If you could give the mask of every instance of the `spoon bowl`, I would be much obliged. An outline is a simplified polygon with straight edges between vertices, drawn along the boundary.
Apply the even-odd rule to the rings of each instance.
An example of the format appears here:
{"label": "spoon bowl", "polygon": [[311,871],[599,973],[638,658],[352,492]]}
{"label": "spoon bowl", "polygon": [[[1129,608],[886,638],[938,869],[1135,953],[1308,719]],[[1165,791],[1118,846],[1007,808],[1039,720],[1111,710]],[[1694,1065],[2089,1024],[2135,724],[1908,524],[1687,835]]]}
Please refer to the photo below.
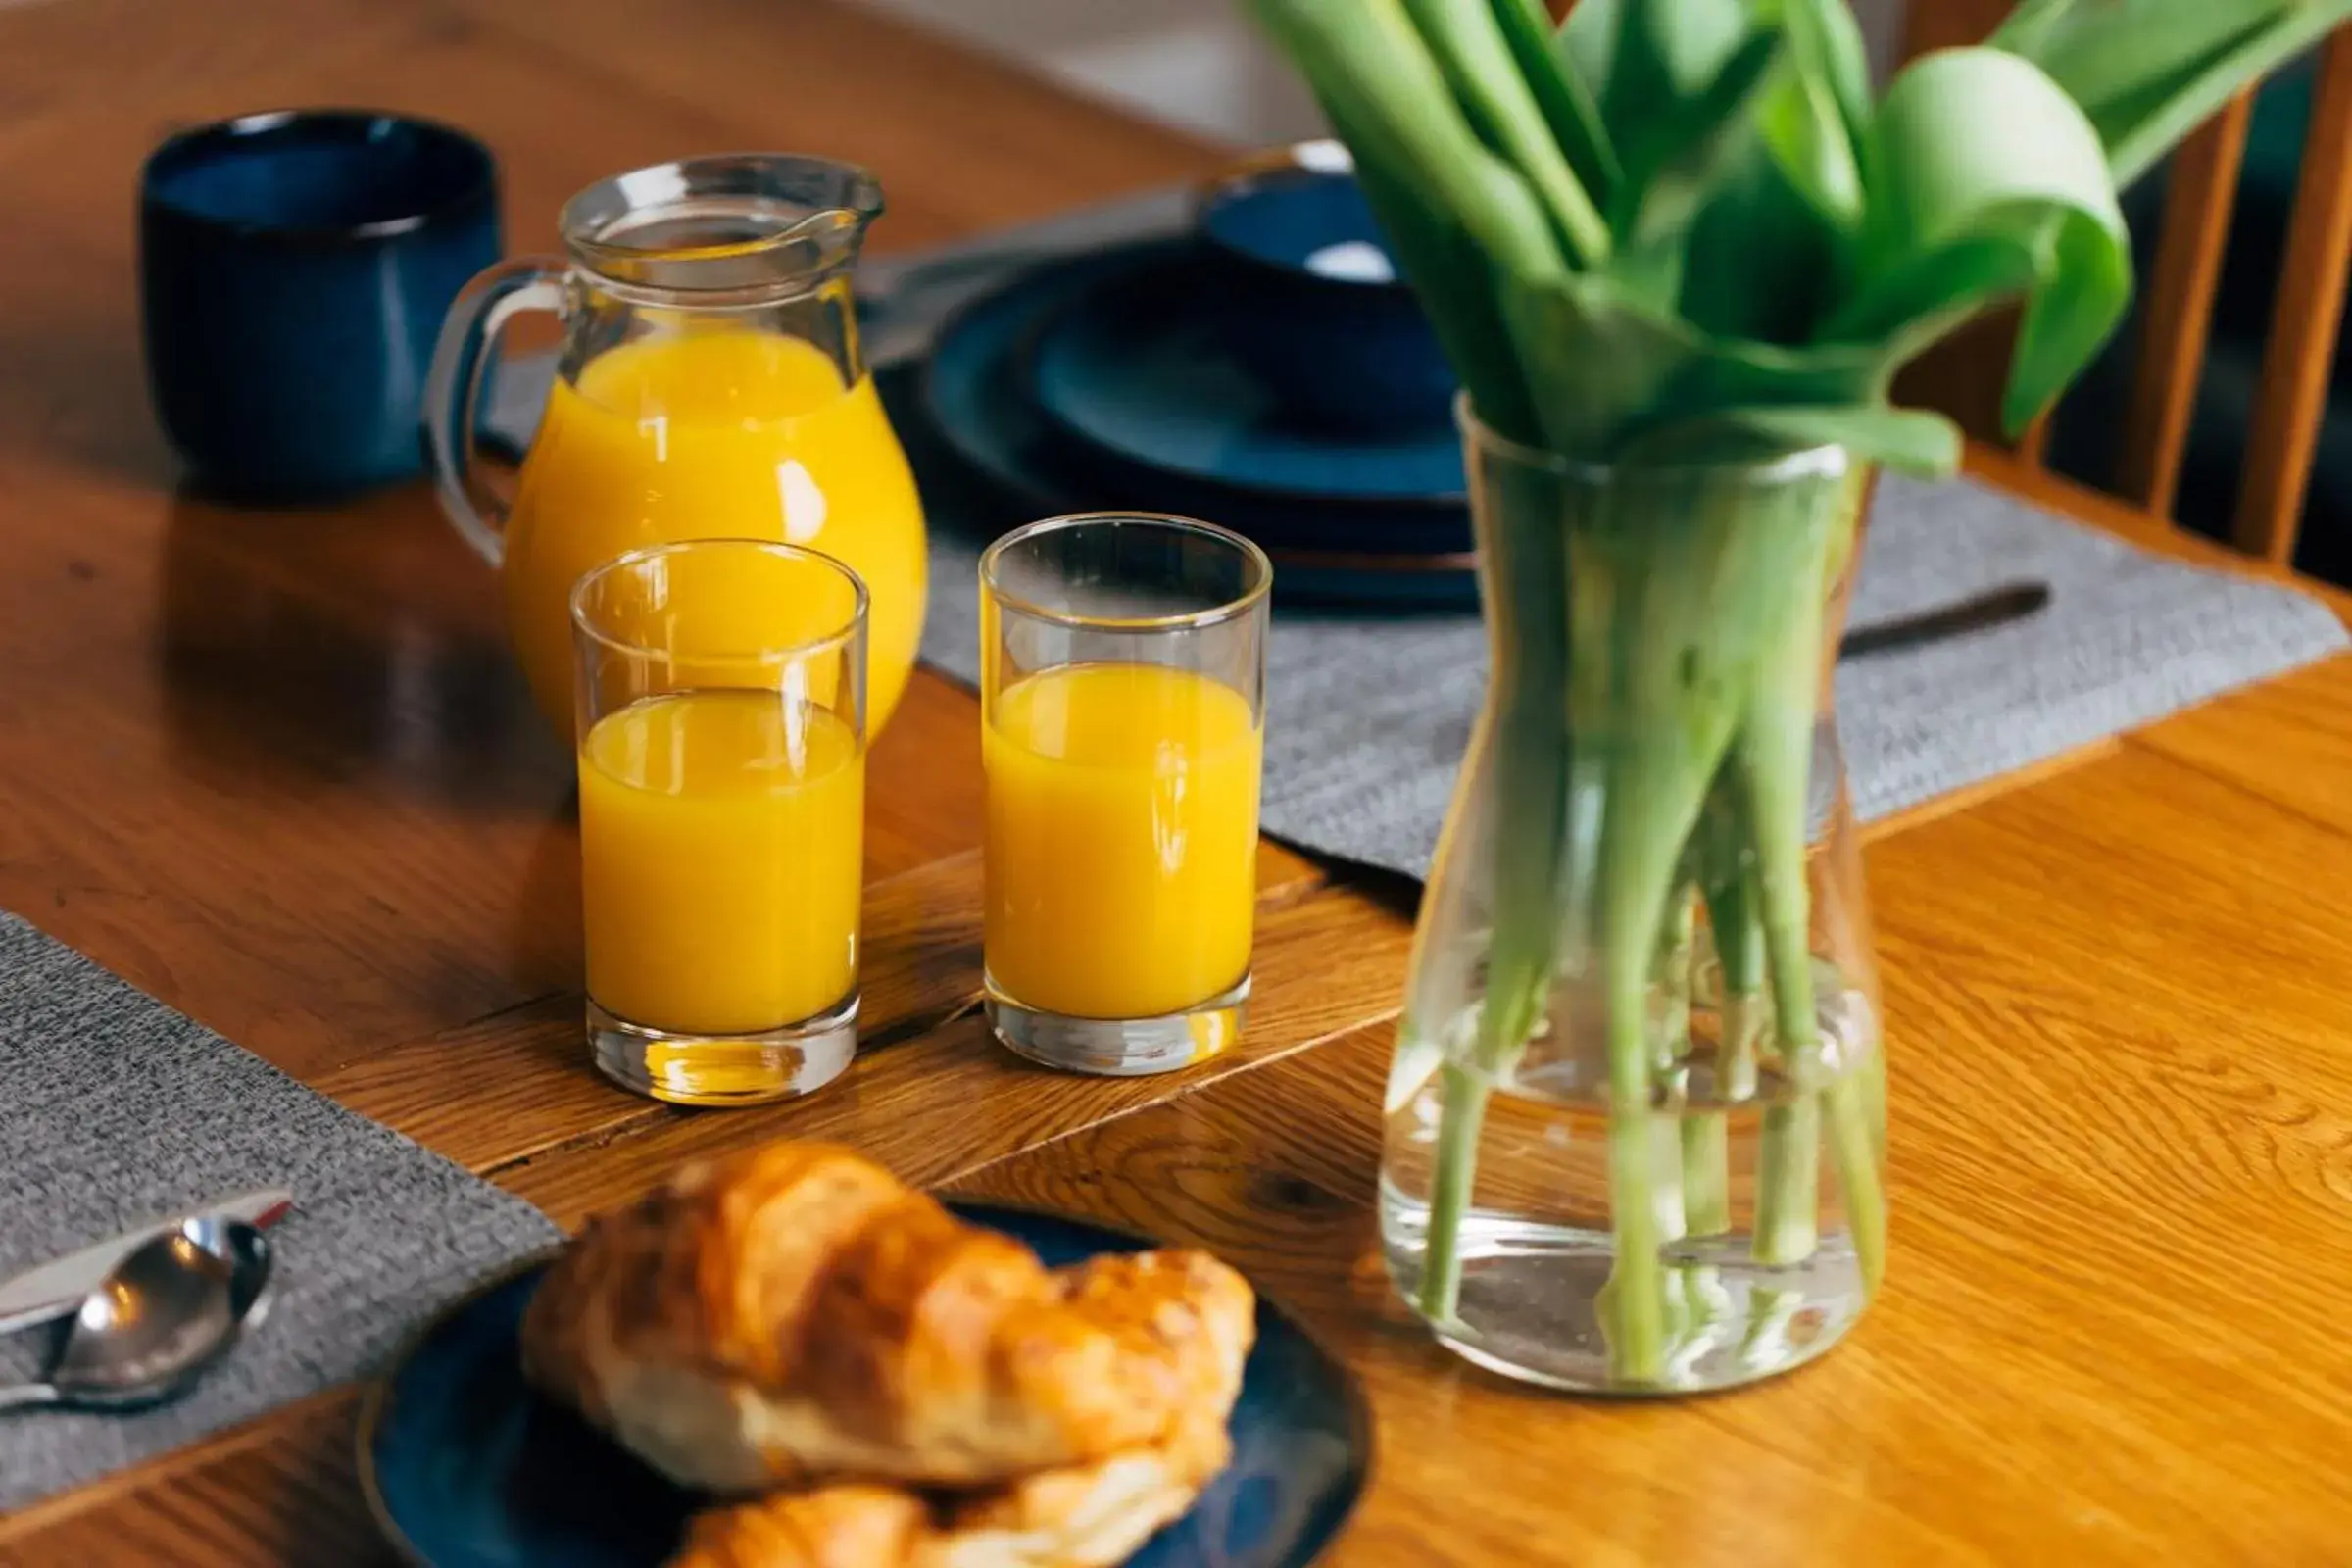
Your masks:
{"label": "spoon bowl", "polygon": [[272,1266],[269,1243],[258,1228],[239,1221],[198,1219],[155,1238],[128,1254],[60,1328],[47,1372],[42,1380],[0,1391],[0,1409],[18,1405],[58,1404],[97,1410],[129,1410],[166,1402],[182,1395],[232,1347],[245,1324],[259,1317]]}

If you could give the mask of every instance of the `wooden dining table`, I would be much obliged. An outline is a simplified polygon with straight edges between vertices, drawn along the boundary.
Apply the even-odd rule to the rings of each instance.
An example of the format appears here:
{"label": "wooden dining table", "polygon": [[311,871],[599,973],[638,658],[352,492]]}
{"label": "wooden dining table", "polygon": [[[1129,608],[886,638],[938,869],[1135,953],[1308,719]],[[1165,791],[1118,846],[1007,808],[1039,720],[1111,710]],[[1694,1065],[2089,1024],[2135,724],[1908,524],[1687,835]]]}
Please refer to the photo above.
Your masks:
{"label": "wooden dining table", "polygon": [[[1239,1049],[1181,1074],[1123,1081],[1027,1068],[992,1043],[978,1011],[981,780],[973,695],[924,671],[870,758],[863,1041],[852,1071],[804,1102],[693,1114],[628,1096],[590,1071],[581,1038],[578,851],[568,753],[536,720],[506,647],[495,581],[414,484],[328,509],[242,511],[187,495],[144,398],[134,293],[133,179],[144,151],[175,124],[265,106],[359,102],[437,115],[479,132],[502,158],[510,248],[548,249],[562,199],[604,173],[698,151],[779,146],[865,162],[890,193],[876,247],[916,247],[1204,172],[1227,155],[860,11],[805,0],[52,0],[0,12],[0,904],[330,1097],[535,1202],[564,1227],[634,1197],[684,1159],[785,1137],[844,1140],[929,1186],[1059,1207],[1225,1254],[1318,1332],[1363,1380],[1377,1443],[1370,1483],[1329,1560],[1338,1564],[2330,1563],[2352,1555],[2352,657],[2336,657],[1873,824],[1866,838],[1888,1036],[1892,1244],[1886,1291],[1845,1344],[1811,1368],[1732,1396],[1655,1402],[1578,1401],[1506,1385],[1441,1351],[1394,1298],[1377,1255],[1378,1106],[1410,937],[1411,891],[1263,846],[1253,1009]],[[388,1559],[354,1482],[355,1388],[336,1389],[0,1520],[0,1566],[363,1564]],[[1983,451],[1977,471],[2156,549],[2252,571],[2215,548]]]}

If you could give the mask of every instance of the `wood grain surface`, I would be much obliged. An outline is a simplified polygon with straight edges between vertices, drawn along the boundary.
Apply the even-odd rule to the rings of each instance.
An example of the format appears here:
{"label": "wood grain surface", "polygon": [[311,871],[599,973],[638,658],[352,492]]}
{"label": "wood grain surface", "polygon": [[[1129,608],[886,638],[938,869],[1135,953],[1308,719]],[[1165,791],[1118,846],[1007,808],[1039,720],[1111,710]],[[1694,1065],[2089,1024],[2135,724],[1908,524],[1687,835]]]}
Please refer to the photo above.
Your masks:
{"label": "wood grain surface", "polygon": [[[1804,1374],[1728,1397],[1653,1406],[1566,1401],[1510,1389],[1438,1352],[1387,1292],[1371,1213],[1379,1090],[1409,940],[1410,891],[1264,848],[1253,1012],[1237,1050],[1181,1075],[1127,1081],[1054,1076],[995,1049],[977,1015],[978,713],[967,692],[921,674],[871,760],[864,1038],[856,1069],[809,1102],[743,1113],[679,1112],[610,1089],[581,1058],[576,851],[564,753],[539,732],[503,647],[495,587],[415,486],[336,509],[244,512],[186,497],[145,408],[132,305],[130,196],[138,157],[172,123],[277,103],[360,101],[446,116],[485,135],[502,157],[514,246],[545,246],[562,197],[612,170],[716,147],[800,147],[870,163],[891,193],[881,244],[919,244],[1207,171],[1219,155],[854,11],[797,0],[59,0],[0,14],[0,903],[331,1095],[576,1223],[693,1155],[781,1135],[846,1139],[922,1181],[1068,1207],[1223,1251],[1320,1328],[1363,1376],[1378,1416],[1376,1479],[1336,1563],[2335,1562],[2352,1532],[2334,1456],[2352,1425],[2352,1365],[2334,1312],[2352,1290],[2352,659],[2337,659],[1878,823],[1868,841],[1891,1042],[1894,1249],[1889,1290],[1847,1346]],[[353,1390],[338,1390],[0,1521],[0,1568],[383,1562],[352,1479]],[[1984,448],[1971,470],[2151,547],[2237,571],[2278,572]]]}

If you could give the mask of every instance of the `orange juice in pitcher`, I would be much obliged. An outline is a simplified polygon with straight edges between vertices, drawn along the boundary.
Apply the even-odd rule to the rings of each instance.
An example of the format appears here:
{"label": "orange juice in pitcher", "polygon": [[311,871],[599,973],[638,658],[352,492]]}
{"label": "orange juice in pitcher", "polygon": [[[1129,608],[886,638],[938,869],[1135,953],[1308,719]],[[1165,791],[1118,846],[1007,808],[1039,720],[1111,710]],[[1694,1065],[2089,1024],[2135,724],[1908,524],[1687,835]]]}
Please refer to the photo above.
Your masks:
{"label": "orange juice in pitcher", "polygon": [[[849,275],[866,225],[881,212],[880,190],[862,171],[815,159],[730,155],[638,171],[596,185],[567,204],[562,220],[568,260],[502,263],[469,285],[443,328],[425,407],[443,502],[461,530],[504,572],[511,636],[539,705],[563,735],[574,729],[567,598],[582,574],[632,549],[698,538],[772,540],[821,550],[854,568],[869,588],[870,730],[887,722],[914,663],[926,590],[924,522],[912,476],[859,354]],[[555,310],[566,327],[561,368],[507,515],[487,514],[468,484],[470,412],[486,345],[513,314],[533,308]]]}

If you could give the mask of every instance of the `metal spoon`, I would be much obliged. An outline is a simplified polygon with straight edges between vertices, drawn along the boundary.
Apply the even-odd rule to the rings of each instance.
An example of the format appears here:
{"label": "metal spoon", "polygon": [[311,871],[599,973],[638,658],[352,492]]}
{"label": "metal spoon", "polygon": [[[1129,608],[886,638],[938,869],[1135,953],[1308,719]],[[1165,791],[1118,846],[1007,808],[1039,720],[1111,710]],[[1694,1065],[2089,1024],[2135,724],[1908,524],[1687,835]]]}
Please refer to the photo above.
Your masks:
{"label": "metal spoon", "polygon": [[197,1219],[152,1240],[124,1258],[62,1327],[44,1379],[0,1390],[0,1410],[22,1406],[62,1405],[100,1410],[128,1410],[169,1401],[182,1394],[232,1347],[245,1322],[257,1317],[272,1265],[270,1245],[259,1229],[244,1222]]}

